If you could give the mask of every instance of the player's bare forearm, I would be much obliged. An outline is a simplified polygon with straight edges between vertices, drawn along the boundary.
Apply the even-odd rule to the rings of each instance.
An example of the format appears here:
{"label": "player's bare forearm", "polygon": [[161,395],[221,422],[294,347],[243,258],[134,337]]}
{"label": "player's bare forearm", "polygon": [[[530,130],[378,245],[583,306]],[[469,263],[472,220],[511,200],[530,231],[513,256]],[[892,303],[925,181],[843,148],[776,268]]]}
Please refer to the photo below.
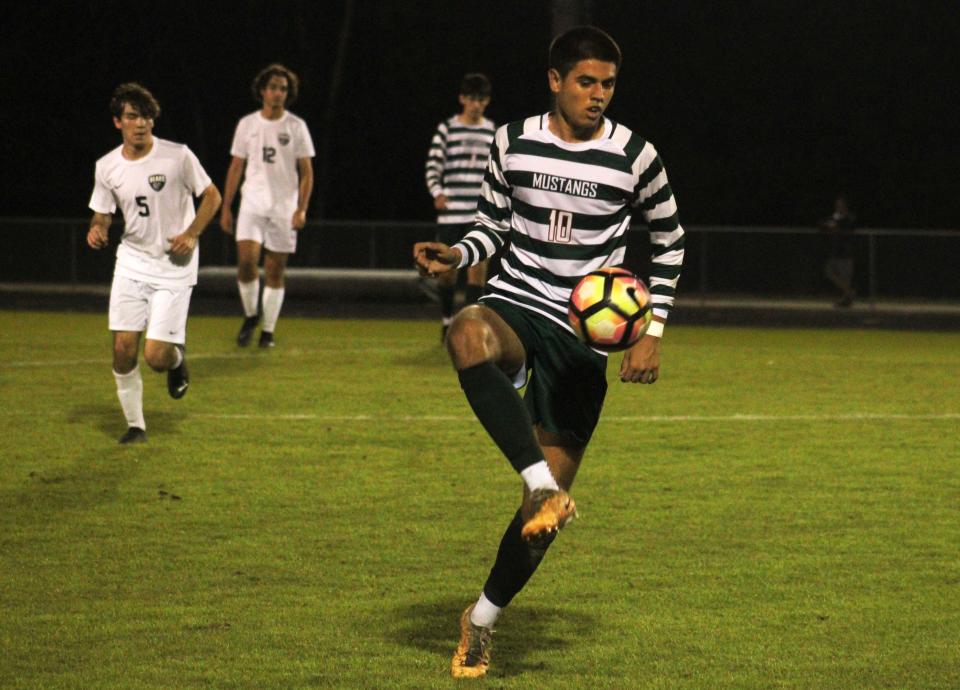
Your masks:
{"label": "player's bare forearm", "polygon": [[458,266],[462,258],[461,251],[438,242],[422,242],[414,244],[413,253],[415,265],[421,275],[432,276],[447,272]]}
{"label": "player's bare forearm", "polygon": [[298,194],[298,209],[306,212],[308,208],[314,184],[314,176],[312,162],[311,158],[302,158],[298,160],[299,181]]}
{"label": "player's bare forearm", "polygon": [[188,231],[191,231],[196,238],[205,230],[221,206],[222,200],[221,194],[214,184],[210,184],[204,191],[201,198],[201,202],[197,210],[196,216]]}
{"label": "player's bare forearm", "polygon": [[659,377],[661,337],[649,335],[644,335],[639,341],[625,352],[622,360],[619,374],[622,382],[653,384]]}
{"label": "player's bare forearm", "polygon": [[108,245],[108,234],[109,228],[112,222],[112,216],[109,214],[104,214],[95,212],[91,219],[87,237],[87,242],[90,247],[98,250]]}
{"label": "player's bare forearm", "polygon": [[211,183],[204,191],[193,222],[180,234],[171,239],[171,253],[182,255],[189,254],[195,247],[199,237],[209,224],[220,207],[222,199],[219,190]]}
{"label": "player's bare forearm", "polygon": [[306,220],[306,213],[309,205],[314,183],[314,176],[311,158],[302,158],[298,160],[299,181],[298,190],[298,205],[292,220],[292,225],[295,230],[299,230],[304,227]]}
{"label": "player's bare forearm", "polygon": [[246,163],[245,159],[237,157],[233,157],[229,166],[225,182],[220,217],[220,226],[222,230],[228,234],[232,234],[233,230],[233,220],[232,205],[240,184]]}
{"label": "player's bare forearm", "polygon": [[246,164],[246,160],[242,158],[234,156],[231,160],[224,185],[223,202],[223,208],[231,208],[240,184]]}

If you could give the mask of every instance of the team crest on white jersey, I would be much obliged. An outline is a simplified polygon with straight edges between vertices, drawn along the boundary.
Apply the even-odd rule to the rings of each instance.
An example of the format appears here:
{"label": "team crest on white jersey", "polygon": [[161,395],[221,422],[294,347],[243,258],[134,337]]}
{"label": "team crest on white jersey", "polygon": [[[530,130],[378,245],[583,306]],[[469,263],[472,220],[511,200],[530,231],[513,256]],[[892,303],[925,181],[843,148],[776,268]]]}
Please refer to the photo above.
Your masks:
{"label": "team crest on white jersey", "polygon": [[280,144],[285,146],[289,143],[291,139],[289,134],[285,132],[278,133],[278,140]]}
{"label": "team crest on white jersey", "polygon": [[164,187],[166,180],[165,175],[161,174],[149,175],[148,181],[152,189],[159,192]]}

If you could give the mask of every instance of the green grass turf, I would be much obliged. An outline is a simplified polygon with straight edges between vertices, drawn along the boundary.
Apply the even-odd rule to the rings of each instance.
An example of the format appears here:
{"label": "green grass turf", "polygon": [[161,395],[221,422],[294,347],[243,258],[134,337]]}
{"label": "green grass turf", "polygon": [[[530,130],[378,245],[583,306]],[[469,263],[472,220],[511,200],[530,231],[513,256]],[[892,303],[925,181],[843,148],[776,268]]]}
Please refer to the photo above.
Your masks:
{"label": "green grass turf", "polygon": [[[474,420],[438,341],[435,323],[282,319],[275,351],[239,350],[232,343],[239,319],[190,319],[191,391],[181,402],[167,398],[164,376],[144,371],[148,445],[122,448],[115,443],[125,427],[114,391],[105,316],[0,312],[0,688],[123,688],[454,687],[447,673],[460,612],[478,593],[519,494],[519,481]],[[629,386],[612,379],[607,406],[574,491],[582,517],[562,534],[533,580],[500,619],[489,688],[960,688],[960,386],[960,333],[673,328],[664,341],[662,380],[653,387]]]}

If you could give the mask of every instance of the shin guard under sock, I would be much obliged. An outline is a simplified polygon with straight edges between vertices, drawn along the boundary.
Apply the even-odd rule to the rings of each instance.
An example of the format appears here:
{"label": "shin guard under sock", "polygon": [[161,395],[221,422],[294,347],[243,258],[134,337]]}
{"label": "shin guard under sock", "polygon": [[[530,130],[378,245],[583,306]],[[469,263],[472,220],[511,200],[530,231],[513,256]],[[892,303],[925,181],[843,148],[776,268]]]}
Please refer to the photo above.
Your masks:
{"label": "shin guard under sock", "polygon": [[484,362],[458,372],[460,383],[475,414],[490,436],[518,473],[543,459],[543,454],[534,435],[530,416],[522,399],[507,376],[493,362]]}

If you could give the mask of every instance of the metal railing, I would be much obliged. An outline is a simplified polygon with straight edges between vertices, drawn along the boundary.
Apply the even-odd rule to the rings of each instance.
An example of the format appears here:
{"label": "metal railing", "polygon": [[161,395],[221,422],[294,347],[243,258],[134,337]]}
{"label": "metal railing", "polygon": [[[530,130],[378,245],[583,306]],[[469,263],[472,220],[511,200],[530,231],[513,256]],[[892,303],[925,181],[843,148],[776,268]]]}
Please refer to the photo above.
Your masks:
{"label": "metal railing", "polygon": [[[731,294],[792,297],[829,294],[831,289],[822,272],[829,245],[829,235],[814,228],[686,225],[686,254],[681,286],[683,294]],[[859,294],[870,298],[913,298],[960,302],[960,286],[955,257],[960,256],[960,230],[919,230],[862,228],[856,230],[855,281]],[[0,218],[0,231],[9,242],[0,260],[0,282],[83,283],[106,283],[111,278],[116,244],[123,229],[119,222],[111,230],[111,248],[95,252],[86,246],[87,218]],[[410,268],[412,243],[434,237],[435,223],[400,221],[311,221],[299,235],[297,252],[290,257],[289,266],[305,268]],[[235,241],[212,224],[201,238],[201,266],[227,266],[235,264]],[[644,228],[634,229],[626,264],[644,276],[649,252]]]}

